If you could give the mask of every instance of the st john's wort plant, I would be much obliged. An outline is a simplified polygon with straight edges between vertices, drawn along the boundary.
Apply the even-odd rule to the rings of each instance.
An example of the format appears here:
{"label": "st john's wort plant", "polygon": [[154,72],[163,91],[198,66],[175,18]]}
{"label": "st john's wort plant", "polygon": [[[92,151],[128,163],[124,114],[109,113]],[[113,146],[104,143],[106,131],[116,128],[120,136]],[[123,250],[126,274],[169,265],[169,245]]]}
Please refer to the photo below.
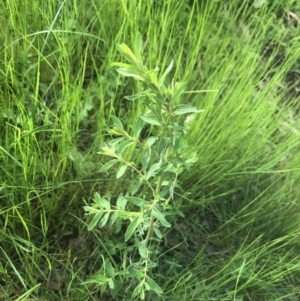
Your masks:
{"label": "st john's wort plant", "polygon": [[[108,259],[103,261],[105,267],[94,283],[100,284],[104,291],[108,286],[113,297],[120,289],[120,283],[129,280],[126,285],[132,289],[132,298],[144,300],[147,292],[153,291],[159,295],[162,294],[162,289],[153,279],[153,273],[151,272],[156,265],[155,260],[157,246],[164,238],[161,229],[165,227],[172,227],[166,218],[172,209],[172,204],[175,200],[174,192],[178,185],[178,176],[184,170],[188,170],[196,158],[186,157],[186,143],[184,139],[184,128],[182,120],[182,115],[202,112],[194,107],[178,103],[186,87],[186,83],[177,83],[173,81],[167,86],[165,81],[173,66],[173,61],[161,75],[158,68],[149,71],[142,61],[142,35],[137,34],[134,46],[134,52],[125,44],[118,44],[117,48],[128,63],[117,62],[113,64],[121,75],[134,78],[142,83],[144,90],[137,94],[125,97],[125,101],[142,101],[144,106],[144,111],[140,113],[132,134],[128,132],[120,119],[115,116],[110,116],[113,126],[107,131],[112,138],[102,147],[99,153],[108,157],[109,161],[100,168],[100,173],[115,172],[117,180],[124,176],[130,177],[134,185],[129,187],[113,202],[110,194],[102,196],[98,193],[94,194],[93,205],[84,207],[86,214],[92,216],[89,223],[88,229],[101,228],[106,226],[118,233],[125,231],[124,240],[128,247],[123,250],[123,259],[117,272]],[[155,128],[157,135],[143,139],[140,134],[146,125]],[[134,158],[140,158],[133,162],[130,150],[135,152]],[[117,280],[121,277],[123,281]]]}

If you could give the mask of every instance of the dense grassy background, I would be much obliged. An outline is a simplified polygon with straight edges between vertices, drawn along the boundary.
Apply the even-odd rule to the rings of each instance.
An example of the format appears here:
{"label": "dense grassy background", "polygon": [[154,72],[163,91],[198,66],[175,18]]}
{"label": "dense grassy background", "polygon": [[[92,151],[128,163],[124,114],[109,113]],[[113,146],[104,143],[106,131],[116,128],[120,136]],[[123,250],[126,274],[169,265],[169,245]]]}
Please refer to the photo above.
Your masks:
{"label": "dense grassy background", "polygon": [[[122,42],[132,45],[136,32],[140,31],[144,39],[146,65],[163,69],[173,58],[175,62],[174,78],[189,83],[185,101],[206,110],[189,125],[188,137],[192,152],[197,152],[199,160],[190,173],[182,175],[183,191],[178,191],[175,205],[186,215],[173,221],[174,226],[166,238],[154,279],[163,287],[164,293],[160,300],[277,300],[294,301],[300,299],[300,209],[298,184],[300,179],[299,100],[298,84],[300,61],[299,21],[300,8],[296,1],[270,1],[259,9],[255,8],[252,1],[181,1],[138,0],[24,1],[13,0],[0,3],[0,269],[0,300],[111,300],[108,293],[100,294],[99,287],[84,282],[104,266],[105,259],[112,256],[117,269],[119,238],[108,230],[87,232],[83,206],[96,191],[103,193],[110,188],[116,193],[125,190],[128,183],[115,181],[115,175],[105,178],[97,172],[105,159],[96,153],[106,139],[105,128],[110,125],[110,114],[117,114],[130,129],[139,114],[139,104],[126,103],[123,97],[140,89],[135,82],[118,76],[111,63],[120,60],[115,45]],[[124,288],[114,300],[130,300],[131,291]],[[198,90],[219,90],[199,94]],[[157,300],[157,296],[149,295],[147,300]]]}

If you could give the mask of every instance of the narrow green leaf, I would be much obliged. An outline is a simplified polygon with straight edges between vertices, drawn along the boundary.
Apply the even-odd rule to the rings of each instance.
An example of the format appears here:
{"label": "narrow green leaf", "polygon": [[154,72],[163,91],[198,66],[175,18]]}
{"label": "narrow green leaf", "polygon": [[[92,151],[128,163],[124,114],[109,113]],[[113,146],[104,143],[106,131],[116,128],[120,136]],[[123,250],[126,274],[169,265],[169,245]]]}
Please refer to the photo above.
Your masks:
{"label": "narrow green leaf", "polygon": [[137,227],[143,222],[143,218],[140,216],[136,218],[130,223],[130,224],[127,229],[125,233],[125,241],[128,241],[134,233]]}
{"label": "narrow green leaf", "polygon": [[117,152],[116,152],[118,156],[121,156],[125,149],[134,144],[136,142],[131,140],[126,140],[122,142],[121,142],[118,147],[117,150]]}
{"label": "narrow green leaf", "polygon": [[173,102],[177,100],[185,91],[187,86],[187,83],[183,82],[180,82],[175,84],[175,88],[173,92],[172,100]]}
{"label": "narrow green leaf", "polygon": [[101,148],[100,154],[104,154],[104,155],[117,158],[117,156],[115,152],[115,150],[112,146],[112,148],[109,148],[109,147],[105,145],[106,146],[102,147]]}
{"label": "narrow green leaf", "polygon": [[157,152],[158,154],[161,158],[165,156],[166,153],[168,148],[172,143],[172,139],[173,138],[169,137],[166,136],[161,139],[157,149]]}
{"label": "narrow green leaf", "polygon": [[159,239],[162,239],[163,236],[161,232],[158,227],[154,227],[153,230],[156,235]]}
{"label": "narrow green leaf", "polygon": [[167,127],[172,129],[177,132],[182,132],[184,129],[184,127],[176,123],[171,123],[167,125]]}
{"label": "narrow green leaf", "polygon": [[144,273],[143,270],[139,270],[133,267],[134,266],[129,266],[126,270],[126,274],[128,274],[128,275],[137,279],[142,279],[144,277]]}
{"label": "narrow green leaf", "polygon": [[97,192],[95,192],[94,195],[93,200],[98,207],[100,208],[101,206],[101,199],[102,199],[99,193]]}
{"label": "narrow green leaf", "polygon": [[169,193],[171,186],[172,182],[169,182],[169,184],[163,187],[163,188],[160,192],[159,194],[161,198],[164,198],[167,194],[168,193]]}
{"label": "narrow green leaf", "polygon": [[138,250],[140,255],[142,259],[146,259],[148,258],[148,254],[147,249],[143,243],[139,242],[138,243]]}
{"label": "narrow green leaf", "polygon": [[174,108],[173,113],[175,115],[180,115],[192,113],[199,113],[205,111],[203,110],[199,110],[195,107],[194,107],[187,105],[179,105]]}
{"label": "narrow green leaf", "polygon": [[147,144],[150,149],[152,146],[156,141],[157,139],[158,141],[158,138],[153,136],[149,137],[147,140]]}
{"label": "narrow green leaf", "polygon": [[124,174],[128,166],[126,165],[122,165],[119,169],[116,176],[117,179],[121,178]]}
{"label": "narrow green leaf", "polygon": [[133,196],[141,187],[143,182],[143,180],[140,176],[135,182],[132,189],[132,192],[131,192]]}
{"label": "narrow green leaf", "polygon": [[149,164],[151,157],[151,149],[144,149],[143,154],[142,152],[141,162],[144,175],[145,173],[146,175],[147,168]]}
{"label": "narrow green leaf", "polygon": [[148,203],[148,202],[141,198],[137,197],[129,196],[124,197],[127,199],[125,200],[127,200],[133,204],[139,207],[142,207],[146,204],[144,203]]}
{"label": "narrow green leaf", "polygon": [[106,212],[108,213],[105,213],[103,217],[101,219],[99,223],[99,227],[102,228],[106,225],[109,218],[111,212]]}
{"label": "narrow green leaf", "polygon": [[134,65],[139,65],[139,61],[138,60],[131,50],[126,44],[122,43],[123,44],[117,44],[117,46],[116,46],[118,50],[119,51],[124,55],[127,60]]}
{"label": "narrow green leaf", "polygon": [[104,172],[108,170],[114,165],[118,162],[120,161],[117,159],[113,159],[103,165],[99,171],[100,173]]}
{"label": "narrow green leaf", "polygon": [[147,279],[146,281],[149,286],[150,286],[151,290],[155,291],[158,295],[161,295],[163,292],[159,285],[151,278],[148,276],[147,275]]}
{"label": "narrow green leaf", "polygon": [[110,278],[108,282],[110,289],[114,289],[115,285],[114,287],[114,282],[112,278],[111,279]]}
{"label": "narrow green leaf", "polygon": [[111,115],[111,119],[112,119],[115,126],[119,129],[123,131],[124,129],[123,125],[120,119],[117,117],[113,115]]}
{"label": "narrow green leaf", "polygon": [[115,67],[126,68],[134,70],[138,72],[140,71],[140,68],[135,66],[134,65],[121,62],[115,62],[111,63],[111,66]]}
{"label": "narrow green leaf", "polygon": [[176,159],[178,163],[182,165],[189,171],[190,171],[190,166],[187,161],[186,162],[183,158],[179,157]]}
{"label": "narrow green leaf", "polygon": [[144,125],[144,123],[140,117],[138,117],[138,119],[135,125],[134,132],[134,137],[139,138]]}
{"label": "narrow green leaf", "polygon": [[116,138],[109,141],[109,145],[114,146],[119,143],[125,139],[124,137],[118,137],[120,138]]}
{"label": "narrow green leaf", "polygon": [[105,262],[105,270],[110,277],[113,277],[115,274],[115,270],[112,265],[110,261],[109,260]]}
{"label": "narrow green leaf", "polygon": [[156,171],[160,168],[160,164],[158,163],[154,163],[150,168],[146,175],[147,180],[154,175],[155,171]]}
{"label": "narrow green leaf", "polygon": [[119,68],[118,67],[117,72],[126,77],[132,77],[138,80],[144,81],[145,79],[140,75],[136,72],[131,69],[125,68]]}
{"label": "narrow green leaf", "polygon": [[145,80],[150,83],[156,87],[158,87],[158,82],[157,77],[159,69],[158,67],[155,67],[155,69],[147,71],[146,73],[145,71]]}
{"label": "narrow green leaf", "polygon": [[103,198],[101,198],[101,207],[105,208],[105,210],[110,210],[111,209],[111,205],[109,201]]}
{"label": "narrow green leaf", "polygon": [[150,97],[156,95],[151,91],[153,90],[144,90],[146,91],[142,91],[142,92],[127,96],[123,97],[126,99],[132,101],[134,101],[145,97],[148,96]]}
{"label": "narrow green leaf", "polygon": [[159,220],[160,223],[165,227],[171,227],[171,223],[170,225],[166,220],[164,216],[157,208],[158,207],[153,207],[153,208],[151,212],[152,215]]}
{"label": "narrow green leaf", "polygon": [[100,285],[102,285],[108,282],[109,280],[110,279],[106,277],[102,274],[95,274],[97,275],[93,275],[90,279],[83,283],[94,283]]}
{"label": "narrow green leaf", "polygon": [[107,131],[110,135],[115,136],[124,136],[124,132],[116,127],[115,126],[111,129],[108,129]]}
{"label": "narrow green leaf", "polygon": [[120,194],[118,197],[116,204],[116,207],[119,209],[124,210],[127,202],[126,198],[122,195],[124,194]]}
{"label": "narrow green leaf", "polygon": [[88,231],[90,231],[94,229],[99,222],[103,214],[102,212],[98,212],[100,213],[96,213],[93,218],[91,222],[89,223],[88,227]]}
{"label": "narrow green leaf", "polygon": [[157,117],[149,115],[146,115],[140,114],[140,118],[145,122],[149,124],[160,126],[161,126],[161,123]]}
{"label": "narrow green leaf", "polygon": [[137,33],[135,37],[134,50],[136,56],[139,61],[142,62],[142,35],[139,33]]}
{"label": "narrow green leaf", "polygon": [[140,212],[124,211],[120,211],[119,213],[119,217],[126,218],[135,218],[140,216],[141,214]]}
{"label": "narrow green leaf", "polygon": [[163,85],[167,75],[171,71],[173,67],[173,62],[174,64],[173,59],[165,71],[162,75],[159,80],[158,85],[160,88]]}
{"label": "narrow green leaf", "polygon": [[115,211],[111,216],[109,223],[109,227],[112,227],[115,223],[119,217],[119,212]]}

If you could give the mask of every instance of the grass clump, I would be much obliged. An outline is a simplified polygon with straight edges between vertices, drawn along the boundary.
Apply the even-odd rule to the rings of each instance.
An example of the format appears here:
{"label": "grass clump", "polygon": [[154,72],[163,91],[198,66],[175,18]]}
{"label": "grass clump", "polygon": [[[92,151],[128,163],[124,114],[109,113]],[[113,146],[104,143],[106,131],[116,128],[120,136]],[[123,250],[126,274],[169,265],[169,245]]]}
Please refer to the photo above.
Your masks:
{"label": "grass clump", "polygon": [[[299,175],[299,131],[297,71],[299,64],[299,7],[296,1],[270,1],[256,9],[251,1],[221,3],[217,1],[152,1],[130,0],[100,2],[96,1],[15,1],[0,4],[0,185],[0,253],[0,297],[4,300],[123,300],[131,300],[133,291],[126,274],[120,274],[117,294],[113,296],[100,278],[94,277],[127,265],[139,252],[127,257],[122,253],[129,246],[124,243],[125,225],[118,236],[112,227],[106,226],[88,231],[89,219],[85,216],[84,205],[91,205],[95,193],[105,196],[110,190],[112,203],[133,184],[131,176],[115,179],[115,173],[100,174],[99,169],[108,162],[106,157],[98,154],[100,147],[111,140],[111,133],[106,132],[114,120],[120,120],[131,136],[134,131],[140,113],[145,111],[141,102],[124,102],[125,96],[142,92],[142,83],[118,75],[111,64],[122,59],[114,45],[123,43],[133,47],[137,31],[141,33],[145,65],[151,70],[157,66],[163,71],[174,60],[173,74],[166,77],[167,83],[173,80],[187,83],[187,89],[178,103],[203,108],[204,112],[186,120],[186,140],[189,147],[184,153],[185,158],[196,155],[199,159],[189,171],[180,172],[181,189],[174,192],[173,210],[183,214],[167,215],[166,220],[173,226],[163,231],[163,240],[157,243],[155,258],[157,265],[150,273],[162,292],[159,297],[151,292],[144,299],[178,300],[297,300],[299,296],[299,193],[297,187]],[[141,133],[145,140],[160,133],[151,125]],[[128,161],[139,162],[141,153],[128,150]],[[141,188],[140,197],[149,192]]]}

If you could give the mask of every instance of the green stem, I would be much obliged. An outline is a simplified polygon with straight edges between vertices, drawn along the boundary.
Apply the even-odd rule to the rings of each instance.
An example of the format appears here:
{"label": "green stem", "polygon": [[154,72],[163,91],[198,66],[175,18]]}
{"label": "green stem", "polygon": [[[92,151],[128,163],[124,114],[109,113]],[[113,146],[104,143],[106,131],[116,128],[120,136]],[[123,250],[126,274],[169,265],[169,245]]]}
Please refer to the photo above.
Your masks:
{"label": "green stem", "polygon": [[[154,216],[151,216],[150,222],[148,230],[145,241],[144,242],[145,247],[147,247],[149,243],[150,238],[152,237],[154,224],[155,220]],[[163,180],[163,176],[160,176],[158,179],[158,181],[156,187],[156,192],[155,190],[156,196],[159,196],[159,192],[160,193]],[[167,152],[168,154],[169,152],[169,148]],[[157,203],[156,201],[155,204]]]}

